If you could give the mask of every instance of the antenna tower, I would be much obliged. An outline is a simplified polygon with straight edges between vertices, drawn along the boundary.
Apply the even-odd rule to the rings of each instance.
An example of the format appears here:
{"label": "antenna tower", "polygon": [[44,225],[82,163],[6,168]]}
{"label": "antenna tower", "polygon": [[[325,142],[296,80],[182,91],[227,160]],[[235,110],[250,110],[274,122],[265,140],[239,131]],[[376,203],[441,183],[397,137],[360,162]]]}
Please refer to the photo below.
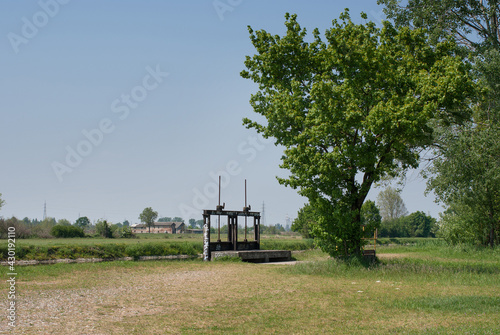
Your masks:
{"label": "antenna tower", "polygon": [[45,220],[47,216],[46,207],[46,200],[44,203],[44,209],[43,220]]}

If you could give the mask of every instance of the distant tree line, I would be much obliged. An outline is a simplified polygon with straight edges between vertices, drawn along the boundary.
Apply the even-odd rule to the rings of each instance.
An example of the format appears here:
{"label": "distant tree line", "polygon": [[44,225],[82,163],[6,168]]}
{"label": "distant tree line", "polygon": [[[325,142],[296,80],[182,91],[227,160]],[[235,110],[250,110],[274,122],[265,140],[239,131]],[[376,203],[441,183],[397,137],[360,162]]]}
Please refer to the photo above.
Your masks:
{"label": "distant tree line", "polygon": [[[374,201],[369,200],[364,203],[361,210],[361,224],[366,237],[370,236],[376,228],[378,231],[378,237],[436,237],[438,226],[435,219],[421,211],[417,211],[408,215],[405,205],[397,190],[389,187],[379,193],[378,200],[378,207]],[[318,232],[316,227],[319,217],[312,206],[307,204],[299,210],[298,215],[292,225],[292,231],[300,233],[305,238],[310,238],[315,236]]]}
{"label": "distant tree line", "polygon": [[65,219],[56,220],[50,217],[43,220],[25,218],[21,221],[14,216],[8,219],[0,218],[0,238],[7,238],[7,235],[9,227],[16,227],[16,238],[53,238],[92,237],[119,238],[128,238],[133,237],[129,222],[126,220],[120,223],[113,224],[105,220],[99,220],[93,225],[87,217],[80,217],[72,224],[69,220]]}
{"label": "distant tree line", "polygon": [[[278,223],[274,225],[260,225],[260,235],[278,235],[287,232],[291,231],[291,227],[284,227],[282,224]],[[225,223],[220,226],[220,233],[226,235],[227,235],[228,231],[228,227]],[[238,232],[239,236],[245,233],[245,229],[243,224],[239,223],[238,226]],[[212,225],[210,230],[211,234],[216,234],[218,231],[218,227],[216,223]],[[254,230],[253,223],[247,225],[247,234],[253,234]],[[202,221],[204,220],[199,220]]]}

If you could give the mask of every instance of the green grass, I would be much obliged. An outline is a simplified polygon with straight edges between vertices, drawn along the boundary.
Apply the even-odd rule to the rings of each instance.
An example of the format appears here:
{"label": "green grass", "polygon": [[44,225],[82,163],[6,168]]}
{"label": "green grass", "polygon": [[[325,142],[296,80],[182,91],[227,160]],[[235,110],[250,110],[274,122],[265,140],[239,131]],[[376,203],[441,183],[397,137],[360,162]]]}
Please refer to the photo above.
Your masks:
{"label": "green grass", "polygon": [[[96,243],[84,244],[80,243],[70,244],[46,245],[24,245],[16,246],[16,260],[38,260],[59,259],[70,258],[68,259],[85,258],[107,258],[112,259],[125,257],[156,256],[179,255],[196,255],[202,252],[202,242],[198,241],[191,242],[183,241],[176,242],[160,241],[155,241],[151,242],[147,241],[142,243],[106,243],[100,244]],[[5,247],[0,247],[0,259],[6,260],[8,256],[8,249]]]}
{"label": "green grass", "polygon": [[[380,262],[369,265],[356,260],[345,261],[334,259],[318,250],[294,251],[294,257],[302,262],[295,265],[266,265],[231,261],[205,262],[199,260],[179,261],[109,262],[90,264],[59,264],[47,266],[16,267],[20,300],[19,320],[27,319],[15,332],[35,334],[50,333],[56,334],[75,333],[93,326],[96,333],[139,334],[414,334],[500,334],[500,256],[497,249],[456,248],[422,243],[422,245],[400,245],[377,248]],[[44,306],[45,319],[36,319],[33,315],[40,313],[39,304]],[[77,316],[65,312],[68,307],[80,312]]]}
{"label": "green grass", "polygon": [[[194,255],[203,253],[203,239],[201,235],[193,234],[172,235],[168,234],[139,234],[137,238],[129,239],[83,238],[26,239],[16,239],[16,260],[45,260],[67,258],[71,259],[82,258],[113,258],[149,256],[186,255]],[[313,247],[313,241],[294,237],[270,238],[263,236],[261,243],[261,249],[276,250],[306,250]],[[0,260],[6,260],[8,256],[8,247],[5,239],[5,243],[0,244]]]}
{"label": "green grass", "polygon": [[293,251],[314,249],[314,243],[312,239],[268,239],[264,237],[261,241],[261,250],[288,250]]}
{"label": "green grass", "polygon": [[484,313],[500,313],[500,297],[483,296],[477,295],[465,295],[463,296],[426,296],[397,301],[392,303],[392,306],[403,309],[423,311],[432,311],[453,312],[461,314],[475,314],[479,312]]}

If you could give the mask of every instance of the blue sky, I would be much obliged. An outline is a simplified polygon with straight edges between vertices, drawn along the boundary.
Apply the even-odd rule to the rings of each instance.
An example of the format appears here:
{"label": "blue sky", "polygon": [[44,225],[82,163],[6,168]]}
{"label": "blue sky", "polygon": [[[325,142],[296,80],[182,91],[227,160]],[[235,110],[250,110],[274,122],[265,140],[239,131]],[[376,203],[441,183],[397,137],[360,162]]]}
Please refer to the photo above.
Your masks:
{"label": "blue sky", "polygon": [[[245,56],[255,53],[249,39],[247,25],[278,34],[284,33],[284,16],[286,12],[297,13],[300,24],[311,32],[315,28],[325,31],[348,4],[355,21],[362,10],[377,23],[383,15],[375,0],[346,3],[334,1],[264,1],[252,0],[144,1],[72,1],[64,0],[14,1],[0,1],[1,102],[0,145],[0,192],[6,203],[0,215],[42,219],[45,200],[48,216],[75,221],[80,214],[94,220],[105,218],[113,222],[129,221],[135,224],[144,207],[151,207],[161,215],[200,219],[202,208],[214,208],[217,202],[215,183],[218,174],[223,174],[222,200],[228,209],[241,209],[244,204],[244,180],[248,179],[248,199],[254,210],[260,210],[264,201],[266,224],[285,223],[286,215],[292,219],[306,201],[293,190],[277,184],[276,176],[285,176],[287,172],[279,168],[282,149],[258,138],[254,130],[247,130],[242,125],[242,117],[256,118],[248,102],[257,86],[239,76]],[[431,197],[424,197],[425,182],[411,172],[402,194],[409,212],[421,210],[435,216],[440,210]],[[373,189],[368,197],[375,199],[380,189]]]}

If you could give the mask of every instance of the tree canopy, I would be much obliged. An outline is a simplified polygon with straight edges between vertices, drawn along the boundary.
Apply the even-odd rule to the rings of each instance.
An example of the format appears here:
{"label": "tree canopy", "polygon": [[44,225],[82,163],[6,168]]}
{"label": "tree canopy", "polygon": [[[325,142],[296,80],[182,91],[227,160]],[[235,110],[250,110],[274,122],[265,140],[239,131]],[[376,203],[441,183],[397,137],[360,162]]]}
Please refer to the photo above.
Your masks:
{"label": "tree canopy", "polygon": [[85,217],[80,217],[76,220],[75,225],[81,228],[85,228],[89,226],[90,226],[90,219],[89,221],[88,217],[84,216]]}
{"label": "tree canopy", "polygon": [[155,221],[159,214],[150,207],[148,207],[143,210],[143,212],[139,215],[139,219],[145,224],[149,227],[149,233],[150,231],[151,226],[153,226]]}
{"label": "tree canopy", "polygon": [[434,162],[431,171],[431,177],[428,183],[429,188],[433,190],[438,200],[449,205],[443,217],[443,227],[442,231],[445,238],[454,243],[467,242],[475,244],[492,246],[500,244],[500,130],[498,126],[488,126],[483,129],[479,129],[471,124],[469,127],[463,127],[459,132],[447,134],[452,138],[446,141],[447,145],[440,150],[441,154]]}
{"label": "tree canopy", "polygon": [[381,223],[382,216],[380,214],[380,210],[376,205],[374,201],[368,200],[363,205],[361,209],[361,222],[365,229],[365,233],[369,233],[371,234],[374,230],[379,228]]}
{"label": "tree canopy", "polygon": [[316,219],[313,207],[309,204],[305,204],[303,208],[298,211],[297,218],[293,222],[291,228],[292,231],[300,233],[304,238],[311,238],[311,232],[312,226],[316,223]]}
{"label": "tree canopy", "polygon": [[474,84],[469,75],[467,66],[455,53],[455,45],[449,40],[430,46],[425,31],[402,27],[396,28],[386,21],[380,29],[372,22],[364,24],[353,24],[347,9],[325,34],[324,41],[317,29],[313,31],[313,42],[306,41],[307,31],[301,28],[295,15],[285,14],[287,33],[283,36],[273,35],[263,30],[255,31],[249,26],[250,40],[258,53],[245,60],[246,70],[241,72],[242,77],[250,79],[259,85],[259,91],[251,96],[250,103],[256,113],[265,117],[267,123],[261,123],[245,118],[243,122],[249,128],[254,128],[266,138],[273,137],[276,144],[285,147],[281,167],[290,171],[289,178],[277,178],[281,183],[296,189],[301,195],[306,196],[318,215],[318,222],[312,229],[320,247],[333,255],[346,255],[359,254],[361,249],[360,209],[373,183],[388,175],[394,175],[400,170],[418,166],[421,150],[434,142],[433,123],[446,125],[470,119],[470,99],[474,92]]}
{"label": "tree canopy", "polygon": [[448,207],[441,217],[440,232],[451,243],[469,243],[493,246],[500,243],[500,207],[498,191],[500,176],[500,169],[498,140],[500,133],[498,125],[500,118],[500,0],[446,0],[442,1],[422,0],[410,0],[403,6],[399,0],[379,0],[378,2],[386,5],[385,12],[397,25],[408,25],[428,29],[431,33],[432,41],[447,39],[453,39],[471,51],[468,57],[473,64],[477,81],[482,89],[477,91],[479,103],[475,108],[472,121],[459,126],[441,130],[441,140],[434,153],[435,159],[427,174],[430,178],[428,182],[428,191],[433,190],[439,202],[443,203]]}
{"label": "tree canopy", "polygon": [[386,6],[384,10],[388,18],[393,20],[397,26],[409,26],[429,29],[431,36],[431,40],[436,41],[452,36],[459,43],[476,52],[480,52],[492,48],[500,50],[500,0],[443,0],[439,1],[431,0],[408,0],[404,6],[400,0],[378,0],[378,3]]}
{"label": "tree canopy", "polygon": [[394,220],[402,217],[408,214],[406,207],[402,198],[397,190],[391,187],[388,187],[384,190],[383,190],[378,194],[377,199],[379,204],[381,215],[383,220],[386,221]]}

